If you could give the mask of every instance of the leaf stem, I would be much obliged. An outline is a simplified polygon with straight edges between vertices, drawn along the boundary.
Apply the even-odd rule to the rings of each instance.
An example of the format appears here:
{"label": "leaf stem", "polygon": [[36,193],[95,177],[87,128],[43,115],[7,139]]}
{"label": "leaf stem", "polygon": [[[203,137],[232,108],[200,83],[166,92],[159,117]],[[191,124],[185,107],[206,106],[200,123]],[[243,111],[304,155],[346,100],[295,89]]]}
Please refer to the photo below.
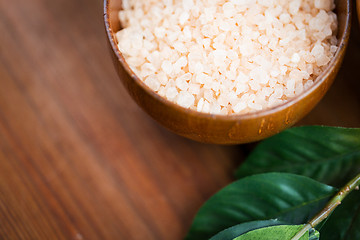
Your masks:
{"label": "leaf stem", "polygon": [[345,185],[328,203],[323,210],[322,210],[305,225],[304,226],[291,240],[297,240],[301,238],[309,229],[313,228],[329,216],[335,209],[338,205],[340,205],[343,200],[349,193],[355,189],[358,189],[360,184],[360,174],[358,174],[358,175]]}

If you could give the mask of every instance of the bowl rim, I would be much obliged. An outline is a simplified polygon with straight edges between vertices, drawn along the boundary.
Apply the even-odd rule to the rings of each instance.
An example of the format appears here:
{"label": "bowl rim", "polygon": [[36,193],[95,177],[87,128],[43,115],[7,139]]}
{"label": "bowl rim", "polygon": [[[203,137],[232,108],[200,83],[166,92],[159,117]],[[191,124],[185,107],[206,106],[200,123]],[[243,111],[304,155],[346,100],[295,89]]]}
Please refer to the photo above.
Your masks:
{"label": "bowl rim", "polygon": [[350,34],[351,23],[352,13],[351,15],[352,4],[352,0],[345,0],[347,13],[346,12],[345,27],[343,33],[338,41],[338,48],[334,56],[320,75],[314,80],[314,84],[300,94],[293,97],[285,102],[266,109],[243,114],[233,114],[229,115],[205,113],[183,107],[161,96],[150,88],[135,74],[127,63],[124,57],[117,46],[115,38],[116,33],[111,29],[110,22],[109,4],[111,0],[104,0],[104,19],[106,31],[112,49],[118,60],[137,85],[141,87],[149,95],[168,107],[187,115],[195,116],[198,118],[203,118],[224,121],[239,121],[260,118],[271,115],[277,112],[280,112],[296,104],[311,95],[315,90],[321,86],[335,69],[338,63],[342,61]]}

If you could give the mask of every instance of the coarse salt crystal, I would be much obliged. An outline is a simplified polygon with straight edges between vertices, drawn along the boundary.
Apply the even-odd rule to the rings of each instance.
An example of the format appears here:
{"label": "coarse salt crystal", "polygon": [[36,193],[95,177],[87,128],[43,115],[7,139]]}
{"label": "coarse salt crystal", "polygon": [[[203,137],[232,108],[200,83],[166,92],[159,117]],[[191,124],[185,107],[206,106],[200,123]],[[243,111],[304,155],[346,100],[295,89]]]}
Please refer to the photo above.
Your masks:
{"label": "coarse salt crystal", "polygon": [[250,88],[255,91],[257,91],[261,89],[261,86],[259,82],[253,80],[252,79],[249,83]]}
{"label": "coarse salt crystal", "polygon": [[174,69],[175,73],[179,73],[181,70],[181,68],[185,67],[187,64],[187,60],[185,56],[180,57],[177,61],[176,61],[174,65]]}
{"label": "coarse salt crystal", "polygon": [[269,38],[265,35],[261,35],[258,39],[259,42],[263,45],[267,45],[269,42]]}
{"label": "coarse salt crystal", "polygon": [[187,52],[187,49],[184,43],[180,42],[175,42],[173,46],[175,50],[182,54]]}
{"label": "coarse salt crystal", "polygon": [[223,6],[223,10],[226,17],[228,18],[232,17],[236,14],[236,10],[233,3],[231,2],[226,2]]}
{"label": "coarse salt crystal", "polygon": [[197,84],[191,83],[190,85],[189,83],[189,88],[188,90],[191,94],[196,95],[200,94],[200,88],[201,88],[199,84]]}
{"label": "coarse salt crystal", "polygon": [[233,108],[233,110],[235,113],[239,113],[240,112],[246,108],[247,108],[247,104],[244,102],[240,102],[236,104]]}
{"label": "coarse salt crystal", "polygon": [[324,55],[321,55],[317,57],[316,58],[316,62],[318,66],[323,66],[328,64],[330,60],[330,58],[326,55],[322,54]]}
{"label": "coarse salt crystal", "polygon": [[161,68],[165,73],[169,75],[173,70],[173,67],[171,62],[167,60],[166,60],[162,63]]}
{"label": "coarse salt crystal", "polygon": [[289,5],[289,12],[293,15],[297,14],[301,5],[302,0],[292,0]]}
{"label": "coarse salt crystal", "polygon": [[235,5],[241,6],[244,5],[251,4],[253,0],[231,0],[229,1]]}
{"label": "coarse salt crystal", "polygon": [[169,89],[168,87],[166,91],[165,95],[166,93],[166,98],[170,100],[176,99],[175,98],[178,94],[178,90],[174,87],[169,87]]}
{"label": "coarse salt crystal", "polygon": [[194,5],[194,1],[192,0],[182,0],[182,5],[184,10],[187,11],[191,10],[192,9]]}
{"label": "coarse salt crystal", "polygon": [[187,83],[185,79],[180,77],[181,78],[177,78],[175,81],[176,87],[177,87],[181,90],[187,90],[189,88],[189,84]]}
{"label": "coarse salt crystal", "polygon": [[154,29],[154,33],[157,38],[162,38],[164,37],[166,33],[166,29],[162,27],[157,27]]}
{"label": "coarse salt crystal", "polygon": [[219,114],[221,110],[221,106],[216,102],[213,102],[210,106],[210,113],[213,114]]}
{"label": "coarse salt crystal", "polygon": [[306,83],[304,84],[304,88],[307,89],[313,85],[313,81],[311,80],[310,80],[306,81]]}
{"label": "coarse salt crystal", "polygon": [[145,79],[145,84],[151,88],[152,90],[157,91],[159,90],[160,86],[160,84],[157,78],[153,75],[148,77]]}
{"label": "coarse salt crystal", "polygon": [[286,13],[282,13],[284,14],[281,14],[279,18],[282,23],[286,24],[290,22],[291,21],[291,17],[290,14]]}
{"label": "coarse salt crystal", "polygon": [[182,25],[188,20],[190,16],[189,13],[184,11],[179,17],[179,23]]}
{"label": "coarse salt crystal", "polygon": [[201,112],[203,110],[204,102],[205,102],[204,98],[201,98],[198,103],[197,106],[197,111]]}
{"label": "coarse salt crystal", "polygon": [[184,40],[189,41],[190,41],[192,37],[192,33],[189,26],[185,26],[182,32],[184,37]]}
{"label": "coarse salt crystal", "polygon": [[185,108],[188,108],[194,103],[195,99],[193,95],[186,91],[180,91],[180,92],[177,97],[176,103],[181,106]]}
{"label": "coarse salt crystal", "polygon": [[291,58],[291,62],[296,63],[298,63],[300,61],[300,57],[298,53],[294,53]]}
{"label": "coarse salt crystal", "polygon": [[119,49],[132,70],[154,91],[161,96],[181,106],[203,112],[215,114],[238,114],[261,110],[284,102],[312,86],[316,78],[323,70],[337,51],[337,40],[335,34],[337,30],[337,15],[331,11],[334,7],[334,0],[316,0],[312,1],[292,0],[231,0],[227,1],[183,0],[178,1],[168,0],[159,1],[133,0],[123,0],[123,9],[118,13],[121,24],[124,28],[116,34]]}
{"label": "coarse salt crystal", "polygon": [[330,48],[330,53],[334,54],[337,50],[339,48],[336,46],[332,45]]}
{"label": "coarse salt crystal", "polygon": [[196,75],[195,80],[196,83],[204,84],[209,80],[211,79],[209,76],[203,73],[200,73]]}
{"label": "coarse salt crystal", "polygon": [[284,65],[288,63],[289,63],[290,59],[288,57],[284,56],[280,56],[280,58],[278,60],[280,65]]}
{"label": "coarse salt crystal", "polygon": [[272,96],[276,98],[281,98],[283,95],[283,89],[281,88],[276,88]]}
{"label": "coarse salt crystal", "polygon": [[236,86],[236,94],[244,93],[244,92],[248,91],[249,87],[247,84],[242,83],[238,83]]}
{"label": "coarse salt crystal", "polygon": [[204,100],[204,104],[202,110],[202,112],[209,113],[210,111],[210,103],[208,101]]}
{"label": "coarse salt crystal", "polygon": [[281,75],[285,75],[288,70],[287,66],[281,66],[280,69],[280,73]]}
{"label": "coarse salt crystal", "polygon": [[330,11],[332,7],[332,1],[328,0],[314,0],[314,2],[315,8],[322,9],[326,11]]}
{"label": "coarse salt crystal", "polygon": [[272,69],[270,73],[271,77],[276,77],[280,75],[280,71],[276,69]]}
{"label": "coarse salt crystal", "polygon": [[248,107],[254,110],[262,110],[262,105],[256,103],[250,102],[248,103]]}
{"label": "coarse salt crystal", "polygon": [[156,72],[156,68],[150,63],[144,63],[141,67],[141,73],[142,77],[144,77],[154,74]]}
{"label": "coarse salt crystal", "polygon": [[291,92],[295,90],[295,79],[291,79],[291,77],[286,83],[286,87],[290,92],[291,90]]}

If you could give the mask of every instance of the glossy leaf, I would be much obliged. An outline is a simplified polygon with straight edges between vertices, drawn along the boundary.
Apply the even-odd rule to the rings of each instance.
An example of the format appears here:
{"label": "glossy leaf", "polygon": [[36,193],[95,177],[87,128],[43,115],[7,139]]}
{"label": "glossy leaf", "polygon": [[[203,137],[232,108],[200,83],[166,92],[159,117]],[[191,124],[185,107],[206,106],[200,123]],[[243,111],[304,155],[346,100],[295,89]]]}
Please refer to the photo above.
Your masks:
{"label": "glossy leaf", "polygon": [[334,212],[329,218],[320,231],[323,238],[327,240],[351,240],[360,239],[360,191],[354,191],[347,196],[344,200],[341,205],[336,208]]}
{"label": "glossy leaf", "polygon": [[278,219],[293,224],[302,224],[306,222],[321,209],[329,199],[335,192],[335,188],[317,182],[309,178],[292,174],[282,173],[268,173],[251,176],[241,179],[229,185],[210,198],[200,209],[193,222],[192,226],[186,239],[191,240],[197,240],[208,239],[223,230],[230,227],[241,223],[258,220]]}
{"label": "glossy leaf", "polygon": [[320,236],[320,234],[317,230],[312,228],[312,229],[309,230],[309,240],[319,240]]}
{"label": "glossy leaf", "polygon": [[[281,225],[277,226],[274,226],[257,229],[244,234],[234,239],[235,240],[289,240],[294,236],[295,236],[298,231],[304,226],[302,225]],[[303,235],[300,239],[301,240],[309,240],[309,233]]]}
{"label": "glossy leaf", "polygon": [[260,173],[271,172],[287,172],[307,176],[321,182],[335,186],[340,186],[356,175],[360,169],[360,129],[317,126],[307,126],[288,129],[260,143],[249,156],[245,162],[241,165],[236,174],[238,178]]}
{"label": "glossy leaf", "polygon": [[287,225],[285,224],[287,223],[276,220],[266,220],[262,221],[253,221],[240,224],[234,226],[224,230],[220,232],[208,240],[231,240],[243,234],[253,230],[265,227],[280,225]]}
{"label": "glossy leaf", "polygon": [[[262,228],[266,228],[274,226],[283,225],[288,225],[284,222],[283,222],[276,220],[267,220],[263,221],[253,221],[240,224],[229,228],[222,231],[213,237],[208,240],[231,240],[236,239],[240,236],[254,230]],[[313,240],[318,240],[319,238],[319,232],[314,229],[310,229],[308,235],[310,236],[306,239]],[[301,227],[297,227],[297,231],[302,228]],[[291,235],[293,236],[298,232],[295,232]],[[267,231],[266,234],[268,234]]]}

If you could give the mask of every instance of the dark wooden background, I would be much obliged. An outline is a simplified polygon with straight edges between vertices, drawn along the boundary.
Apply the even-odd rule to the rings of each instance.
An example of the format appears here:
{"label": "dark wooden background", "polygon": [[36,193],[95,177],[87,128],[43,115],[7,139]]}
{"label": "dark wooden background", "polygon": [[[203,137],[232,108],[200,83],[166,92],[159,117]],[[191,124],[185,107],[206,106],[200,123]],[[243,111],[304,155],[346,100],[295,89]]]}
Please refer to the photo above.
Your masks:
{"label": "dark wooden background", "polygon": [[[183,238],[199,206],[212,194],[231,181],[234,168],[239,165],[253,145],[231,146],[207,145],[191,141],[175,135],[160,126],[146,115],[132,100],[121,85],[111,61],[104,30],[102,4],[100,0],[0,0],[0,239],[123,239],[170,240]],[[343,67],[334,85],[321,103],[300,124],[321,124],[354,127],[360,127],[360,42],[358,26],[354,24],[351,41]]]}

